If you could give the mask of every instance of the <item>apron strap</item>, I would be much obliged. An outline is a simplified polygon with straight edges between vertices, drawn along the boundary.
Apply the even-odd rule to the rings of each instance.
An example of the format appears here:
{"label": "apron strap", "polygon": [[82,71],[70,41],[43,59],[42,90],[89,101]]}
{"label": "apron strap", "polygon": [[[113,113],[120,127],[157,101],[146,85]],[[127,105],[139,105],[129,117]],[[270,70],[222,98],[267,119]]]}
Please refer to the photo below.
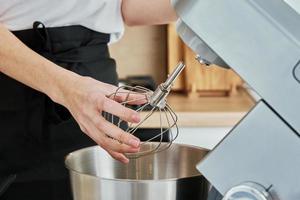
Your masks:
{"label": "apron strap", "polygon": [[45,26],[42,22],[37,21],[33,23],[33,29],[38,36],[40,40],[41,39],[44,45],[45,50],[46,50],[51,53],[53,52],[52,49],[52,47],[50,37],[48,31]]}

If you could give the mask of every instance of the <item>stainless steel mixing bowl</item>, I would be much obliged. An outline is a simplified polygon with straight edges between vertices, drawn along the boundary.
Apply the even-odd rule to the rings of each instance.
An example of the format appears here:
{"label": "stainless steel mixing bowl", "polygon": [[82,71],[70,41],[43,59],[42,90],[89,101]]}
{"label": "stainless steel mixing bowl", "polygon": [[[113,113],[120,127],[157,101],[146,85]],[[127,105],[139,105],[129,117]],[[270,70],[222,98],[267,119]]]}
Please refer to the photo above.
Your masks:
{"label": "stainless steel mixing bowl", "polygon": [[[74,200],[202,200],[206,200],[208,191],[208,184],[205,178],[196,170],[195,166],[206,155],[207,150],[195,147],[185,145],[173,144],[168,150],[155,154],[139,158],[135,160],[131,160],[129,164],[125,165],[113,159],[103,150],[99,147],[91,147],[76,151],[68,155],[65,162],[67,168],[69,169],[72,189]],[[150,143],[147,145],[158,145],[155,143]]]}

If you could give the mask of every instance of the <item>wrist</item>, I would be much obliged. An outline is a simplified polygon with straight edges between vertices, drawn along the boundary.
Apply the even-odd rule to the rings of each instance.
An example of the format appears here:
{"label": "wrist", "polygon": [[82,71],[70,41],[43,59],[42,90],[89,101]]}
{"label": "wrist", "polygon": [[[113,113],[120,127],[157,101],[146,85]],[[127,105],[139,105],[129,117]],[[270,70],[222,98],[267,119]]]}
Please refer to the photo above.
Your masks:
{"label": "wrist", "polygon": [[63,69],[61,69],[60,73],[54,77],[52,84],[49,84],[48,96],[55,102],[64,106],[67,107],[68,102],[68,98],[73,95],[76,91],[77,85],[83,77],[73,72]]}

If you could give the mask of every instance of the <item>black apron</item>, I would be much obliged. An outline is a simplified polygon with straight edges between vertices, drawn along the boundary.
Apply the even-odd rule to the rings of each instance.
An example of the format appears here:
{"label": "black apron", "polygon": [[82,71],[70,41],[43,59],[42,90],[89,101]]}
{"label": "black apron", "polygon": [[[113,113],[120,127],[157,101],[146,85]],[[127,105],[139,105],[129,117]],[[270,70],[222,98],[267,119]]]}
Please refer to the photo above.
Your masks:
{"label": "black apron", "polygon": [[[63,107],[52,102],[47,96],[28,87],[10,78],[3,74],[0,74],[0,90],[1,94],[0,103],[0,193],[0,199],[15,200],[26,199],[34,200],[39,199],[48,200],[71,200],[71,194],[68,173],[64,165],[64,157],[70,152],[84,147],[96,145],[91,139],[81,132],[79,127],[68,111]],[[109,35],[96,32],[81,26],[75,26],[52,28],[45,28],[42,23],[34,22],[33,29],[13,32],[20,40],[33,50],[64,68],[84,76],[90,76],[100,81],[116,85],[117,81],[116,65],[114,60],[110,58],[107,44],[110,39]]]}

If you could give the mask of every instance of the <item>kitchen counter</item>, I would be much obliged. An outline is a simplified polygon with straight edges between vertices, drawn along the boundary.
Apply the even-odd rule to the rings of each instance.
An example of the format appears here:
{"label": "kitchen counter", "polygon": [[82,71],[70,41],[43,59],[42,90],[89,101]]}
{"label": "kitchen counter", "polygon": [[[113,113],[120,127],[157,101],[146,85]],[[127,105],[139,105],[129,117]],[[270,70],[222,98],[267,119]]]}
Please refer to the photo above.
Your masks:
{"label": "kitchen counter", "polygon": [[[254,99],[242,88],[236,95],[229,97],[192,97],[188,98],[187,96],[180,94],[171,94],[168,98],[168,103],[177,114],[178,116],[178,126],[181,127],[231,127],[233,126],[244,117],[247,112],[255,105]],[[159,113],[156,113],[148,119],[142,126],[141,128],[157,128],[159,124]],[[144,116],[148,114],[148,112],[142,112],[141,115]]]}

